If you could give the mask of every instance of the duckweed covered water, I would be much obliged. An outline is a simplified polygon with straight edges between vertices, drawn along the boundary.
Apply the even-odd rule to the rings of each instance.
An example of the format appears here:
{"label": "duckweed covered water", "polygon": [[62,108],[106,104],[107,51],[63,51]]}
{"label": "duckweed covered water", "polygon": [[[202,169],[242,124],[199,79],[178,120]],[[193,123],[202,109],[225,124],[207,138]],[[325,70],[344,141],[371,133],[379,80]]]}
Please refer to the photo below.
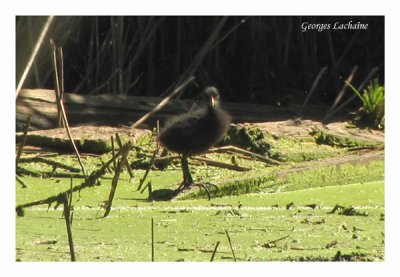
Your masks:
{"label": "duckweed covered water", "polygon": [[[164,202],[148,202],[146,193],[137,192],[137,181],[129,182],[129,176],[124,173],[118,186],[111,213],[107,218],[103,218],[104,211],[101,207],[102,201],[107,200],[111,181],[106,179],[102,181],[102,185],[87,189],[73,195],[73,234],[77,261],[151,261],[151,217],[155,222],[155,261],[209,261],[216,243],[220,241],[214,261],[234,261],[225,231],[229,231],[236,257],[240,261],[281,261],[285,260],[308,261],[327,261],[344,259],[353,260],[380,261],[384,258],[384,186],[383,181],[335,185],[309,188],[305,187],[290,191],[270,193],[266,191],[235,196],[213,198],[209,201],[205,199],[175,200]],[[36,206],[26,209],[25,216],[16,218],[16,260],[21,261],[70,261],[65,225],[61,208],[54,210],[45,206]],[[57,179],[23,178],[30,185],[26,190],[17,185],[17,204],[34,201],[68,189],[70,185],[70,179]],[[172,170],[164,172],[151,172],[149,178],[152,183],[162,187],[175,187],[180,177],[180,170]],[[338,212],[330,213],[336,205],[351,207],[368,216],[350,216],[342,215]],[[74,184],[78,184],[80,180],[74,180]]]}
{"label": "duckweed covered water", "polygon": [[[234,158],[239,165],[251,168],[247,173],[212,167],[192,161],[191,166],[192,175],[197,182],[210,182],[218,185],[218,189],[212,192],[212,199],[207,201],[205,191],[195,188],[178,199],[169,201],[149,202],[147,190],[138,191],[139,182],[145,171],[135,168],[133,181],[126,172],[121,174],[110,215],[104,219],[104,204],[109,194],[113,175],[109,173],[103,176],[100,185],[74,193],[72,198],[73,218],[72,229],[77,261],[151,261],[151,218],[155,223],[155,261],[210,261],[215,245],[220,242],[214,261],[233,261],[233,256],[226,234],[228,230],[237,261],[382,261],[384,257],[384,163],[382,158],[365,163],[345,163],[325,165],[321,159],[328,157],[341,157],[349,154],[346,149],[317,144],[311,139],[292,140],[283,138],[262,137],[268,144],[268,154],[285,162],[282,166],[275,166],[234,154],[209,154],[208,158],[228,163]],[[66,230],[61,206],[54,210],[54,206],[41,205],[25,209],[25,217],[16,217],[16,261],[70,261],[70,256]],[[53,173],[64,173],[63,169],[53,170],[52,166],[36,163],[22,163],[21,167],[42,174],[43,178],[35,177],[21,177],[29,187],[23,189],[20,184],[16,183],[16,205],[44,199],[69,189],[71,184],[70,178],[62,178]],[[183,177],[178,162],[171,162],[166,170],[151,170],[145,182],[150,182],[153,190],[162,189],[175,189]],[[85,156],[84,163],[89,173],[102,165],[98,157]],[[142,157],[144,164],[148,164],[148,157],[152,150],[130,152],[130,160],[134,161]],[[62,155],[54,158],[62,163],[79,168],[73,156]],[[73,186],[79,185],[84,180],[74,177]],[[100,158],[105,162],[112,156],[106,153]],[[297,165],[305,161],[315,161],[308,164]],[[343,213],[349,209],[353,213]]]}

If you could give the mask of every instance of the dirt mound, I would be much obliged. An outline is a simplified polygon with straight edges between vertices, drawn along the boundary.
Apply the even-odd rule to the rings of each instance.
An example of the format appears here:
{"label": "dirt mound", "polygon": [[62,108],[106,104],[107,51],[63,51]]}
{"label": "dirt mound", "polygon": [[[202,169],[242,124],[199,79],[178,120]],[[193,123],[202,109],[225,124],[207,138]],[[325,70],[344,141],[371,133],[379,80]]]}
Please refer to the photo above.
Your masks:
{"label": "dirt mound", "polygon": [[248,125],[254,125],[262,130],[267,132],[274,136],[280,137],[301,138],[305,138],[310,137],[310,131],[313,129],[322,131],[334,135],[362,140],[381,142],[384,143],[384,132],[382,131],[366,129],[361,129],[351,126],[349,122],[336,122],[325,125],[319,121],[307,120],[291,120],[269,122],[253,123]]}

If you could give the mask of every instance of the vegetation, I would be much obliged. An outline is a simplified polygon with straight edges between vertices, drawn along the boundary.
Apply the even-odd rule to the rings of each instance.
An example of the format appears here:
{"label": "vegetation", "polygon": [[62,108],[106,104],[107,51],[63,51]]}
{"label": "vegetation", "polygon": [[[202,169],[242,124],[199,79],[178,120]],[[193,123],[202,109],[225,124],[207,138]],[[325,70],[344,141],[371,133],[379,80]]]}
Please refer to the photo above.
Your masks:
{"label": "vegetation", "polygon": [[317,143],[311,138],[301,138],[297,139],[280,137],[275,140],[270,140],[271,143],[270,156],[282,161],[290,163],[297,163],[307,161],[319,160],[322,159],[335,156],[342,156],[346,154],[346,150],[344,149],[330,147],[333,145],[326,145]]}
{"label": "vegetation", "polygon": [[382,144],[376,142],[361,140],[344,136],[339,136],[334,134],[330,134],[320,130],[311,130],[309,134],[313,135],[314,139],[317,144],[323,144],[342,148],[365,147],[373,147],[379,146]]}
{"label": "vegetation", "polygon": [[362,102],[362,106],[357,113],[354,119],[354,123],[358,126],[362,127],[366,127],[380,129],[384,129],[384,87],[380,85],[377,78],[370,82],[367,88],[363,90],[363,93],[360,92],[349,83],[347,81],[346,83],[353,91]]}
{"label": "vegetation", "polygon": [[[215,261],[234,261],[224,230],[229,231],[237,261],[333,261],[338,259],[338,252],[352,261],[382,261],[384,256],[384,222],[382,218],[384,211],[384,198],[383,181],[351,184],[277,193],[261,193],[219,198],[162,202],[147,202],[144,195],[136,191],[135,185],[128,181],[128,176],[124,174],[117,190],[111,213],[107,218],[102,218],[103,213],[101,200],[108,198],[110,180],[104,180],[103,185],[84,190],[72,197],[73,220],[72,225],[77,261],[151,261],[151,244],[150,221],[154,217],[155,225],[155,261],[209,261],[216,242],[221,242],[216,254]],[[46,206],[39,206],[25,210],[25,216],[16,218],[16,257],[18,261],[69,261],[69,255],[65,224],[60,208],[55,210]],[[28,189],[17,188],[17,203],[39,199],[69,188],[69,180],[28,178],[23,179],[32,186]],[[162,180],[156,174],[152,173],[150,177],[154,180]],[[337,204],[344,208],[331,212]],[[345,209],[353,212],[344,214]]]}
{"label": "vegetation", "polygon": [[[382,261],[384,257],[384,161],[379,159],[363,163],[351,163],[326,166],[319,162],[299,167],[298,163],[308,159],[320,160],[324,157],[343,155],[346,147],[341,148],[317,144],[311,139],[270,138],[265,132],[263,138],[269,141],[271,151],[278,154],[282,149],[288,163],[271,166],[264,162],[237,155],[236,162],[242,166],[251,167],[251,171],[241,172],[207,166],[193,161],[192,172],[195,182],[210,182],[218,185],[218,189],[211,190],[212,199],[207,201],[207,195],[203,189],[195,188],[170,201],[152,201],[146,189],[137,190],[145,173],[144,169],[135,169],[133,179],[126,172],[122,173],[116,190],[112,208],[107,218],[103,218],[105,203],[108,198],[113,175],[111,171],[105,175],[96,186],[74,192],[72,196],[72,229],[77,261],[151,261],[151,219],[154,219],[155,261],[209,261],[218,240],[220,244],[215,254],[214,261],[234,261],[233,255],[226,234],[228,230],[237,261]],[[16,221],[16,257],[18,261],[69,261],[67,235],[61,209],[53,206],[41,205],[23,209]],[[76,168],[75,158],[69,155],[58,155],[46,158],[53,163],[26,162],[23,155],[19,167],[38,173],[40,177],[21,177],[28,187],[16,185],[16,205],[32,202],[66,191],[82,182],[81,178],[64,178],[60,173],[74,175],[69,167]],[[153,190],[174,190],[182,178],[179,166],[171,163],[166,170],[151,169],[145,183],[151,183]],[[140,160],[148,165],[148,160],[154,151],[152,138],[145,136],[130,154],[129,159],[133,161]],[[82,156],[88,172],[98,169],[112,155],[108,153],[101,156]],[[232,153],[210,153],[207,158],[229,163]],[[56,162],[65,165],[55,167]]]}
{"label": "vegetation", "polygon": [[[360,182],[377,181],[382,180],[384,176],[384,165],[382,161],[373,161],[366,165],[360,164],[351,164],[335,165],[309,169],[305,171],[293,172],[283,174],[286,168],[278,168],[273,170],[269,173],[258,177],[244,176],[240,178],[226,181],[218,185],[218,188],[212,189],[210,192],[213,197],[233,196],[251,193],[267,192],[271,193],[300,190],[320,187],[333,186],[340,184],[344,184]],[[182,199],[195,199],[199,197],[207,198],[207,193],[203,190],[186,194]]]}
{"label": "vegetation", "polygon": [[[45,42],[52,38],[58,47],[62,47],[64,54],[64,65],[65,91],[86,94],[108,93],[134,95],[158,96],[172,87],[189,73],[195,75],[197,84],[185,90],[183,97],[193,98],[200,89],[209,84],[216,84],[221,90],[224,101],[261,103],[287,105],[291,102],[302,103],[304,99],[304,92],[309,90],[322,66],[328,66],[327,72],[321,80],[314,98],[331,102],[340,90],[342,76],[348,76],[353,66],[358,65],[359,69],[354,78],[355,83],[361,82],[372,68],[384,64],[384,16],[345,17],[285,16],[231,16],[227,18],[216,16],[62,16],[55,17]],[[46,17],[30,16],[16,16],[16,80],[20,77]],[[50,45],[44,44],[34,62],[31,73],[26,81],[25,88],[54,88]],[[352,30],[333,30],[320,32],[313,30],[305,32],[300,31],[302,22],[332,24],[337,21],[346,22],[350,21],[368,24],[368,29],[360,31]],[[202,48],[207,40],[220,25],[221,30],[208,46]],[[203,51],[205,56],[201,59],[195,60],[196,55]],[[384,69],[380,67],[379,76],[383,79]]]}
{"label": "vegetation", "polygon": [[234,145],[240,148],[245,149],[258,154],[266,155],[270,149],[270,145],[266,139],[263,132],[259,128],[255,127],[247,127],[238,123],[237,125],[231,125],[231,127],[228,131],[220,145]]}

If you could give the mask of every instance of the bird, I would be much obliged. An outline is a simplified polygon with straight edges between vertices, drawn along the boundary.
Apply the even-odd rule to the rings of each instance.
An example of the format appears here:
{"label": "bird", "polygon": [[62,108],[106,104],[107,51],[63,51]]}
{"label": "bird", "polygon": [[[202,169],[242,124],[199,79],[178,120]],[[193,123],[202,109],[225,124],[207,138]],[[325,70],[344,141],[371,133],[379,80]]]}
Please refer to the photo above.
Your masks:
{"label": "bird", "polygon": [[[183,114],[170,118],[160,132],[158,138],[160,145],[172,152],[177,153],[181,155],[181,164],[183,175],[183,180],[178,190],[186,189],[194,185],[193,179],[190,172],[188,164],[188,157],[203,153],[216,144],[222,139],[230,127],[231,117],[220,105],[220,95],[217,88],[213,86],[209,86],[204,89],[203,93],[208,98],[208,103],[194,108]],[[208,189],[204,187],[208,193]]]}

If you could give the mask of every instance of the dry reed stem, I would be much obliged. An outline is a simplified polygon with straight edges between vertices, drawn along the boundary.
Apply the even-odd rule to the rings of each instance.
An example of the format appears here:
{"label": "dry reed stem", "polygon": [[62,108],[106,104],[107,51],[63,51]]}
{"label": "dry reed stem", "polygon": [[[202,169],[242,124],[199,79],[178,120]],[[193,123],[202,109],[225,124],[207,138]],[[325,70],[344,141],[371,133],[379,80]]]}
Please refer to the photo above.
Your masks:
{"label": "dry reed stem", "polygon": [[104,217],[107,217],[110,213],[113,200],[118,182],[120,174],[121,173],[125,163],[127,161],[127,157],[130,149],[130,147],[125,147],[127,148],[123,148],[124,150],[121,154],[121,158],[116,168],[115,169],[115,173],[114,178],[113,178],[110,192],[108,201],[107,202]]}
{"label": "dry reed stem", "polygon": [[278,165],[282,165],[283,163],[279,161],[248,151],[235,146],[221,146],[223,147],[213,148],[208,150],[208,153],[212,153],[216,152],[221,153],[227,153],[231,152],[251,157],[268,164]]}
{"label": "dry reed stem", "polygon": [[233,247],[231,241],[231,239],[227,230],[225,230],[227,238],[228,238],[228,240],[232,254],[235,262],[237,261]]}
{"label": "dry reed stem", "polygon": [[130,127],[132,129],[137,127],[155,113],[162,109],[165,105],[167,105],[172,98],[176,95],[187,85],[192,81],[194,80],[194,77],[192,76],[189,78],[173,91],[170,95],[166,97],[155,107],[149,112],[147,113],[143,116]]}
{"label": "dry reed stem", "polygon": [[[192,76],[196,71],[200,65],[204,60],[206,56],[209,52],[212,46],[226,22],[228,18],[229,17],[225,16],[221,18],[221,19],[214,30],[210,35],[209,37],[202,47],[193,59],[191,63],[178,79],[176,83],[179,84],[183,82]],[[164,92],[162,95],[166,94]]]}
{"label": "dry reed stem", "polygon": [[[112,154],[114,157],[115,153],[114,140],[113,136],[111,136],[111,140]],[[116,166],[116,161],[115,159],[113,163],[114,171],[116,171],[117,165]]]}
{"label": "dry reed stem", "polygon": [[127,143],[118,151],[116,155],[109,160],[99,169],[89,175],[83,183],[68,190],[41,200],[35,201],[20,205],[17,205],[16,210],[21,210],[21,209],[38,205],[49,204],[56,202],[61,202],[63,195],[64,194],[81,190],[88,187],[92,187],[96,185],[100,177],[104,174],[106,169],[114,160],[130,149],[130,145],[131,144]]}
{"label": "dry reed stem", "polygon": [[343,97],[347,87],[346,82],[351,82],[358,68],[358,66],[354,66],[350,74],[344,83],[341,90],[340,91],[334,101],[332,105],[328,110],[323,120],[325,122],[328,118],[329,114],[334,110],[339,103],[342,98]]}
{"label": "dry reed stem", "polygon": [[[55,79],[56,94],[57,104],[61,112],[62,117],[66,131],[72,146],[74,150],[82,170],[83,175],[84,175],[86,179],[87,177],[86,171],[84,167],[78,150],[76,146],[71,133],[66,115],[65,109],[61,98],[59,97],[63,94],[62,92],[62,88],[60,84],[59,75],[62,75],[59,70],[57,63],[56,46],[53,40],[50,41],[51,46],[53,49],[53,60]],[[61,57],[58,58],[62,58],[62,55]]]}
{"label": "dry reed stem", "polygon": [[54,16],[49,16],[42,29],[42,31],[37,41],[34,49],[33,50],[29,60],[21,77],[19,81],[18,85],[16,89],[16,98],[18,98],[18,95],[21,89],[28,74],[37,54],[39,51],[43,41],[54,18]]}
{"label": "dry reed stem", "polygon": [[[126,160],[125,167],[126,167],[128,172],[130,176],[130,181],[131,181],[133,177],[134,179],[134,175],[130,166],[128,158],[126,158]],[[122,149],[122,142],[120,137],[118,133],[115,134],[117,143],[120,149],[121,147]]]}
{"label": "dry reed stem", "polygon": [[143,184],[146,179],[148,174],[151,169],[151,168],[155,161],[156,156],[158,155],[159,151],[160,148],[157,148],[154,152],[149,163],[149,165],[145,172],[145,173],[142,179],[140,179],[140,182],[138,187],[137,190],[138,191],[140,190]]}
{"label": "dry reed stem", "polygon": [[31,116],[29,114],[27,120],[25,127],[23,135],[23,138],[21,143],[18,149],[17,155],[16,158],[16,168],[18,168],[18,165],[23,151],[23,147],[25,146],[27,138],[27,136],[29,129],[31,120]]}
{"label": "dry reed stem", "polygon": [[[326,114],[325,120],[327,120],[341,110],[357,97],[357,96],[358,95],[354,94],[350,97],[339,106],[328,114],[327,116]],[[372,76],[378,72],[379,68],[377,67],[376,67],[372,69],[363,81],[358,87],[357,90],[360,91],[367,83],[372,77]]]}
{"label": "dry reed stem", "polygon": [[24,181],[17,175],[16,176],[16,180],[21,184],[22,188],[27,188],[28,187]]}
{"label": "dry reed stem", "polygon": [[68,196],[66,192],[64,195],[63,193],[62,201],[64,205],[64,215],[66,224],[68,239],[69,246],[71,258],[71,261],[74,262],[76,261],[74,246],[72,234],[71,222],[70,219],[71,219],[70,208],[68,201]]}
{"label": "dry reed stem", "polygon": [[299,117],[301,117],[302,114],[311,97],[315,91],[323,75],[327,69],[326,65],[325,67],[322,67],[314,81],[310,90],[300,110],[297,115]]}
{"label": "dry reed stem", "polygon": [[220,243],[220,242],[219,240],[216,244],[211,257],[210,262],[213,262],[217,249]]}
{"label": "dry reed stem", "polygon": [[216,167],[228,169],[238,171],[247,171],[251,170],[251,168],[245,167],[243,167],[236,165],[224,163],[217,161],[205,158],[197,157],[189,157],[193,160],[199,161],[207,164],[207,165]]}
{"label": "dry reed stem", "polygon": [[154,262],[155,260],[155,254],[154,243],[155,245],[154,236],[154,218],[151,218],[151,261]]}

